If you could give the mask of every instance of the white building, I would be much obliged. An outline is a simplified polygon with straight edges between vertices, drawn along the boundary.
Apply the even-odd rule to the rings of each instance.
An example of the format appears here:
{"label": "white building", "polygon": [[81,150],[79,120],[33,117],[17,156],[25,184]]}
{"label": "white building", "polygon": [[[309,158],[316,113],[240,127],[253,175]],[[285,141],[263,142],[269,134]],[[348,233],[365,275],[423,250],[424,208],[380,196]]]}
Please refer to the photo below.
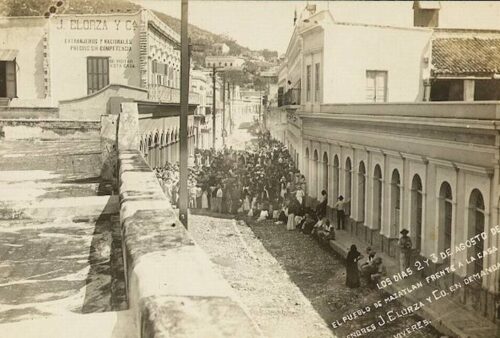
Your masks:
{"label": "white building", "polygon": [[230,48],[227,44],[223,43],[214,43],[212,46],[213,53],[216,55],[225,55],[229,53],[230,49]]}
{"label": "white building", "polygon": [[[281,108],[274,110],[268,117],[272,135],[286,144],[296,165],[307,178],[308,203],[315,205],[323,189],[327,191],[329,208],[333,208],[337,196],[342,195],[348,200],[348,232],[381,251],[397,259],[399,231],[404,228],[410,231],[416,257],[428,258],[443,251],[451,250],[471,237],[484,232],[489,233],[500,219],[500,190],[498,113],[500,54],[500,31],[485,30],[438,28],[445,6],[425,8],[424,17],[420,17],[422,7],[416,5],[413,13],[410,4],[394,3],[396,7],[404,5],[414,22],[428,27],[395,27],[377,24],[337,22],[329,11],[315,12],[311,6],[298,19],[279,73],[279,101]],[[454,298],[490,319],[495,319],[500,275],[497,271],[468,286]],[[440,257],[423,272],[428,275],[465,260],[472,255],[482,255],[483,250],[494,250],[500,246],[500,235],[446,258]],[[444,289],[454,282],[500,263],[500,254],[492,255],[461,266],[434,285]],[[329,215],[336,220],[334,212]]]}
{"label": "white building", "polygon": [[206,56],[205,61],[205,66],[211,68],[215,66],[217,68],[240,69],[244,66],[245,60],[241,58],[234,56],[215,55],[213,56]]}
{"label": "white building", "polygon": [[179,96],[180,66],[179,35],[148,10],[142,10],[136,13],[76,15],[70,14],[53,15],[49,18],[39,17],[0,17],[0,56],[1,60],[0,73],[0,97],[10,98],[10,106],[58,106],[59,102],[81,99],[98,93],[110,85],[119,85],[134,89],[146,90],[148,98],[159,101],[178,102]]}

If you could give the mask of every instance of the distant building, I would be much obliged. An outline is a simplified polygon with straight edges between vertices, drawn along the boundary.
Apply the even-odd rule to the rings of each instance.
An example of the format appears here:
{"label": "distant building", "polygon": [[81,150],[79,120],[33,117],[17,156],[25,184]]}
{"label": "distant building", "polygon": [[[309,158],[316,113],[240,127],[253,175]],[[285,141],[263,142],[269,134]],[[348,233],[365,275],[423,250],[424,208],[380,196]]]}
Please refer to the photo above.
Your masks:
{"label": "distant building", "polygon": [[225,68],[242,69],[243,66],[245,62],[244,58],[240,58],[235,56],[219,56],[215,55],[213,56],[206,56],[205,61],[205,66],[208,67]]}
{"label": "distant building", "polygon": [[229,53],[230,49],[228,45],[224,43],[216,43],[212,45],[212,50],[215,55],[225,55]]}
{"label": "distant building", "polygon": [[0,97],[10,98],[12,105],[50,105],[57,106],[59,101],[78,99],[97,93],[112,84],[127,86],[147,90],[149,99],[178,101],[180,69],[179,35],[148,10],[142,10],[136,13],[73,15],[54,15],[49,18],[37,17],[0,17]]}

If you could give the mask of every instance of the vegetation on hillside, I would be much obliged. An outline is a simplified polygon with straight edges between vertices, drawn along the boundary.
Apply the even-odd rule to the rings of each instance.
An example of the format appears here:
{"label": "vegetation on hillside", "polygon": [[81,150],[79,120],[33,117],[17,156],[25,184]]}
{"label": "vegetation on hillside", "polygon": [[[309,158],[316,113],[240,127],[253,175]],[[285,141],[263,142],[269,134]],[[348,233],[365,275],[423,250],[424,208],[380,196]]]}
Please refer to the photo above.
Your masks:
{"label": "vegetation on hillside", "polygon": [[[258,76],[260,71],[270,66],[270,63],[266,62],[278,56],[278,52],[265,49],[261,51],[253,51],[246,47],[242,46],[229,36],[215,34],[194,25],[189,25],[189,34],[191,42],[194,46],[192,56],[195,65],[203,66],[206,55],[209,55],[212,47],[214,43],[225,43],[230,49],[229,55],[242,56],[247,60],[242,71],[228,71],[226,76],[229,81],[236,84],[246,86],[261,86],[262,82]],[[141,6],[126,0],[0,0],[0,16],[44,16],[52,9],[56,13],[77,14],[118,13],[135,12],[140,10]],[[158,18],[164,22],[176,32],[180,34],[180,20],[164,13],[153,11]],[[257,61],[251,59],[259,56],[263,57],[265,61]]]}

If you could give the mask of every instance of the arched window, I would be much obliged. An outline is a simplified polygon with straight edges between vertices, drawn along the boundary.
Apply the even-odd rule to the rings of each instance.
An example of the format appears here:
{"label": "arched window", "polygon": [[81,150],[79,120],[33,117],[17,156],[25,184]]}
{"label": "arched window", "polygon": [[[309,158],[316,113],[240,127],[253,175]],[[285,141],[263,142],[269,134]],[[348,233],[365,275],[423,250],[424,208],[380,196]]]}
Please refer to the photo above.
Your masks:
{"label": "arched window", "polygon": [[313,162],[311,186],[311,193],[312,197],[317,198],[318,190],[318,178],[319,180],[318,170],[319,166],[318,165],[319,158],[317,150],[314,150],[313,158]]}
{"label": "arched window", "polygon": [[325,189],[328,193],[328,184],[329,180],[328,175],[328,156],[327,152],[324,152],[323,157],[323,169],[322,186],[321,190]]}
{"label": "arched window", "polygon": [[382,172],[380,166],[377,164],[374,169],[373,184],[373,220],[374,224],[373,225],[375,229],[381,229],[382,200]]}
{"label": "arched window", "polygon": [[[439,218],[440,240],[441,245],[439,251],[444,251],[451,248],[452,238],[452,225],[453,203],[453,199],[451,187],[448,182],[442,182],[439,193]],[[444,261],[447,266],[450,262],[449,257]]]}
{"label": "arched window", "polygon": [[393,239],[399,237],[399,222],[401,205],[400,196],[400,176],[399,172],[396,168],[392,173],[391,182],[391,215],[390,230],[391,228],[390,234]]}
{"label": "arched window", "polygon": [[[469,238],[475,236],[484,232],[485,218],[485,206],[483,197],[481,193],[478,189],[474,189],[471,193],[469,200],[469,227],[468,225],[469,233]],[[483,258],[478,258],[478,253],[482,253],[484,249],[484,240],[478,240],[472,248],[471,255],[477,258],[474,264],[473,269],[473,273],[480,273],[483,269]]]}
{"label": "arched window", "polygon": [[415,174],[412,180],[411,195],[411,209],[410,213],[411,221],[410,227],[411,225],[410,233],[414,239],[415,247],[419,253],[420,252],[422,243],[422,213],[423,201],[422,182],[418,174]]}
{"label": "arched window", "polygon": [[358,198],[358,221],[363,222],[365,218],[365,206],[366,186],[365,181],[366,171],[365,166],[363,161],[362,160],[359,164],[358,175],[358,194],[357,192]]}

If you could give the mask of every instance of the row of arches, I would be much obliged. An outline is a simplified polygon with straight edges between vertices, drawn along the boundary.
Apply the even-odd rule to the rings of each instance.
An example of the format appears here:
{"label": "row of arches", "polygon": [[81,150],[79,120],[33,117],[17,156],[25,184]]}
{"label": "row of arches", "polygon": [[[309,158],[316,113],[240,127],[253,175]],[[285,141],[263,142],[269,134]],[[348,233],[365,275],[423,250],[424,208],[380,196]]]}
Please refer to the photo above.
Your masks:
{"label": "row of arches", "polygon": [[[180,151],[180,146],[179,142],[180,138],[179,131],[179,127],[172,130],[162,131],[156,131],[152,133],[145,134],[140,138],[139,149],[141,153],[151,168],[163,166],[167,163],[174,163],[179,161]],[[188,146],[189,154],[193,155],[196,144],[196,129],[193,125],[188,128]]]}
{"label": "row of arches", "polygon": [[[388,211],[385,220],[389,222],[389,238],[397,238],[401,229],[403,198],[408,195],[403,194],[402,177],[399,169],[393,169],[387,178],[384,177],[384,172],[379,164],[375,164],[369,173],[363,160],[357,162],[354,167],[351,158],[347,156],[341,166],[339,155],[335,154],[331,163],[326,150],[321,156],[316,148],[311,154],[306,146],[303,170],[308,181],[307,188],[307,194],[316,199],[319,192],[324,189],[333,193],[332,205],[338,195],[343,192],[344,198],[351,201],[350,206],[355,200],[357,206],[356,221],[365,224],[369,221],[370,228],[381,230],[384,225],[382,217],[383,210]],[[437,222],[436,232],[438,241],[438,252],[453,248],[454,242],[454,233],[461,230],[454,228],[454,217],[456,205],[451,186],[448,181],[436,182],[436,187],[439,187],[436,206]],[[409,178],[411,183],[409,195],[409,229],[415,249],[420,252],[425,237],[424,230],[424,212],[426,203],[422,178],[418,173]],[[485,231],[485,205],[483,195],[479,189],[473,188],[467,199],[468,207],[468,218],[466,221],[467,239]],[[477,241],[469,254],[476,255],[484,250],[484,241]],[[482,258],[475,261],[471,269],[475,273],[483,270],[483,262]],[[371,194],[370,206],[367,203],[367,194]],[[342,187],[340,178],[342,169],[344,173]],[[442,264],[449,265],[450,261],[448,257]],[[365,219],[369,212],[371,216],[370,221]],[[332,169],[328,170],[330,162]],[[372,190],[367,192],[368,186]],[[367,184],[370,179],[372,184]],[[351,214],[348,207],[347,213]]]}

